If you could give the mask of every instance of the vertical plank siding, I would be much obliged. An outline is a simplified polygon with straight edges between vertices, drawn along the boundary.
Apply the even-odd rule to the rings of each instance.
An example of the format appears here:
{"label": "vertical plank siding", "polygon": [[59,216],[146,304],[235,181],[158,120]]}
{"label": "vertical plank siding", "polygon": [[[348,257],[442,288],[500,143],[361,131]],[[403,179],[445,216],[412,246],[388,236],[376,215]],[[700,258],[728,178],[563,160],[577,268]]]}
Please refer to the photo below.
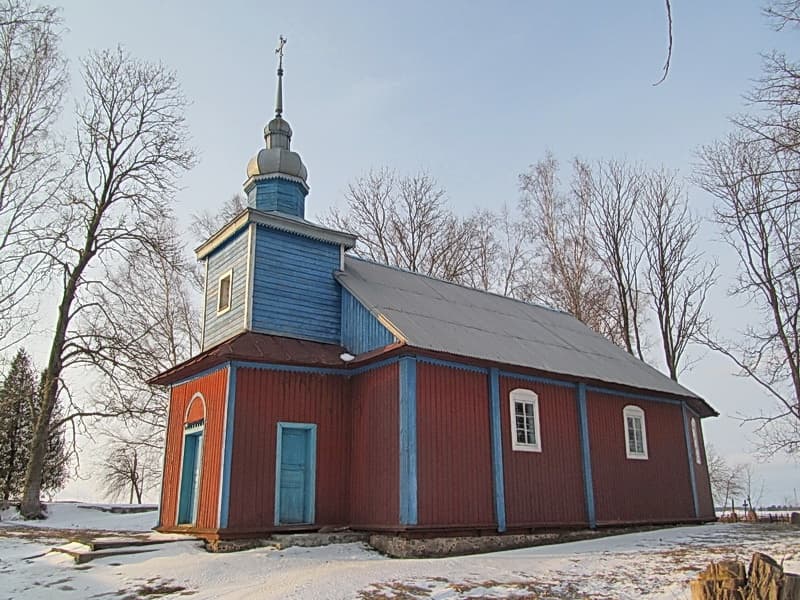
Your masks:
{"label": "vertical plank siding", "polygon": [[373,526],[396,526],[399,522],[399,365],[395,363],[354,376],[351,381],[352,415],[352,440],[350,492],[350,519],[353,527],[366,528]]}
{"label": "vertical plank siding", "polygon": [[[208,262],[208,273],[205,288],[205,304],[203,350],[208,349],[225,340],[244,329],[245,299],[247,283],[248,235],[246,227],[206,258]],[[231,287],[231,309],[224,313],[217,315],[218,297],[218,278],[233,269]]]}
{"label": "vertical plank siding", "polygon": [[[610,523],[665,522],[695,519],[681,406],[677,404],[634,399],[588,391],[587,403],[597,524]],[[634,405],[644,409],[648,460],[627,459],[623,411],[626,405]]]}
{"label": "vertical plank siding", "polygon": [[253,289],[252,329],[258,331],[338,344],[340,340],[340,318],[341,308],[340,287],[334,278],[334,272],[340,268],[340,249],[338,245],[302,237],[289,233],[259,226],[256,231]]}
{"label": "vertical plank siding", "polygon": [[[161,526],[165,528],[175,527],[180,480],[185,418],[189,404],[196,393],[202,394],[205,401],[205,421],[202,451],[202,467],[196,528],[211,529],[218,527],[218,509],[221,460],[227,377],[227,369],[223,368],[207,375],[174,387],[171,393],[167,428],[160,520]],[[188,422],[197,417],[200,403],[196,401],[192,406]]]}
{"label": "vertical plank siding", "polygon": [[418,525],[423,526],[457,526],[494,527],[493,490],[492,482],[488,378],[486,374],[419,362],[417,366],[417,421]]}
{"label": "vertical plank siding", "polygon": [[240,368],[237,370],[235,419],[232,457],[228,529],[266,531],[274,526],[275,478],[275,460],[277,427],[278,421],[317,424],[316,491],[316,523],[320,525],[346,524],[348,520],[349,465],[351,430],[347,379],[339,376]]}
{"label": "vertical plank siding", "polygon": [[267,211],[275,211],[304,218],[305,198],[305,191],[299,183],[282,179],[276,178],[256,181],[253,187],[248,193],[250,205],[260,210]]}
{"label": "vertical plank siding", "polygon": [[[587,520],[583,479],[576,392],[574,388],[500,377],[500,398],[507,527],[587,524]],[[542,452],[513,451],[509,393],[518,388],[531,390],[538,395],[541,443]]]}
{"label": "vertical plank siding", "polygon": [[375,316],[348,291],[342,288],[341,343],[349,352],[357,355],[386,346],[396,341],[394,335],[385,328]]}

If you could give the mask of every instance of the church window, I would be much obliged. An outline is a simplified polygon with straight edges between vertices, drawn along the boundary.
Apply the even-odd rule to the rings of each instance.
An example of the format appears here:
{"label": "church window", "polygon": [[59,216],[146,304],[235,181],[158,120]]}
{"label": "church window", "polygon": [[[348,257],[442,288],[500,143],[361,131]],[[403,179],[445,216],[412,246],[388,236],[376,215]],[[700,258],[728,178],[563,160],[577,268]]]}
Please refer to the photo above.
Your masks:
{"label": "church window", "polygon": [[648,455],[646,431],[644,410],[637,406],[630,405],[625,407],[623,411],[625,434],[626,454],[628,459],[647,459]]}
{"label": "church window", "polygon": [[217,305],[217,314],[221,314],[227,312],[231,307],[232,285],[232,271],[231,269],[219,278],[218,284]]}
{"label": "church window", "polygon": [[541,452],[541,447],[538,396],[533,391],[525,389],[514,389],[510,394],[510,419],[513,450]]}
{"label": "church window", "polygon": [[691,420],[691,430],[693,442],[694,451],[695,459],[696,464],[701,465],[702,463],[700,448],[699,436],[697,420],[693,418]]}

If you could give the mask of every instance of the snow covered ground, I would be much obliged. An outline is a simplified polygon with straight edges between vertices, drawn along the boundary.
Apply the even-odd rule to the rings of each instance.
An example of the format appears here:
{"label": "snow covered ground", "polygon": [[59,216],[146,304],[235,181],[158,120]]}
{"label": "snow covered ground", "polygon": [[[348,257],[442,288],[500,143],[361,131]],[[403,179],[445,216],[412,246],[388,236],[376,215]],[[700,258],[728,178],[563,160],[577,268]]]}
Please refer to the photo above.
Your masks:
{"label": "snow covered ground", "polygon": [[763,551],[782,561],[788,571],[800,572],[800,531],[784,525],[722,524],[673,528],[534,548],[443,559],[388,559],[358,543],[316,548],[260,549],[228,554],[207,554],[198,541],[188,540],[154,546],[150,552],[97,559],[78,566],[67,556],[46,552],[74,527],[142,532],[153,525],[157,513],[115,514],[85,509],[73,504],[54,504],[50,510],[51,518],[35,524],[39,529],[29,529],[5,515],[0,523],[0,599],[13,598],[81,599],[86,598],[217,598],[234,599],[257,598],[454,599],[458,598],[601,599],[689,599],[688,582],[712,560],[727,558],[749,559],[751,552]]}

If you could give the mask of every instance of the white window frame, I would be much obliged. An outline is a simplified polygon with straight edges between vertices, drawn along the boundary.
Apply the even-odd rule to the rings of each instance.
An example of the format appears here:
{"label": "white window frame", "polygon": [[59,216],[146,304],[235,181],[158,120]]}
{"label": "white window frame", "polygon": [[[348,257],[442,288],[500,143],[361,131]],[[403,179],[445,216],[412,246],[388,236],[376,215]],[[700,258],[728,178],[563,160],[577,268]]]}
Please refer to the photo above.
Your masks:
{"label": "white window frame", "polygon": [[[230,269],[219,276],[217,285],[216,314],[219,315],[223,314],[229,311],[232,305],[233,279],[233,269]],[[221,291],[222,281],[228,277],[230,281],[228,289],[228,303],[226,307],[220,307]]]}
{"label": "white window frame", "polygon": [[692,436],[695,459],[696,465],[702,465],[702,459],[700,451],[700,446],[698,428],[698,422],[696,418],[691,418],[691,432]]}
{"label": "white window frame", "polygon": [[[509,395],[510,419],[510,429],[512,445],[512,450],[517,451],[538,452],[542,451],[540,427],[540,415],[539,410],[538,395],[533,391],[528,389],[518,388],[511,391]],[[529,404],[533,406],[533,410],[534,426],[533,431],[535,438],[535,444],[519,442],[517,438],[516,409],[516,403]]]}
{"label": "white window frame", "polygon": [[[623,417],[625,437],[624,440],[627,459],[648,460],[648,447],[646,427],[645,412],[641,407],[634,405],[629,405],[624,407],[623,412]],[[641,425],[642,443],[643,452],[638,452],[630,448],[630,435],[628,421],[628,417],[640,420]]]}

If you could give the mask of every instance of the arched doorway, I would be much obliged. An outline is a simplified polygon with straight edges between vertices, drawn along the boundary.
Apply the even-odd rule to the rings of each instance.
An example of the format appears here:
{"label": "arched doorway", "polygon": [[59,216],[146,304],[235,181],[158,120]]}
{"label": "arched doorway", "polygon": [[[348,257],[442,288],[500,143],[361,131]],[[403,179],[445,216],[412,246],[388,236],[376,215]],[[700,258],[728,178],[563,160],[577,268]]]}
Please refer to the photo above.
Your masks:
{"label": "arched doorway", "polygon": [[177,522],[178,525],[190,525],[195,523],[197,519],[197,511],[200,493],[202,465],[203,436],[206,412],[205,399],[198,391],[192,398],[188,404],[184,419],[184,426],[182,460]]}

